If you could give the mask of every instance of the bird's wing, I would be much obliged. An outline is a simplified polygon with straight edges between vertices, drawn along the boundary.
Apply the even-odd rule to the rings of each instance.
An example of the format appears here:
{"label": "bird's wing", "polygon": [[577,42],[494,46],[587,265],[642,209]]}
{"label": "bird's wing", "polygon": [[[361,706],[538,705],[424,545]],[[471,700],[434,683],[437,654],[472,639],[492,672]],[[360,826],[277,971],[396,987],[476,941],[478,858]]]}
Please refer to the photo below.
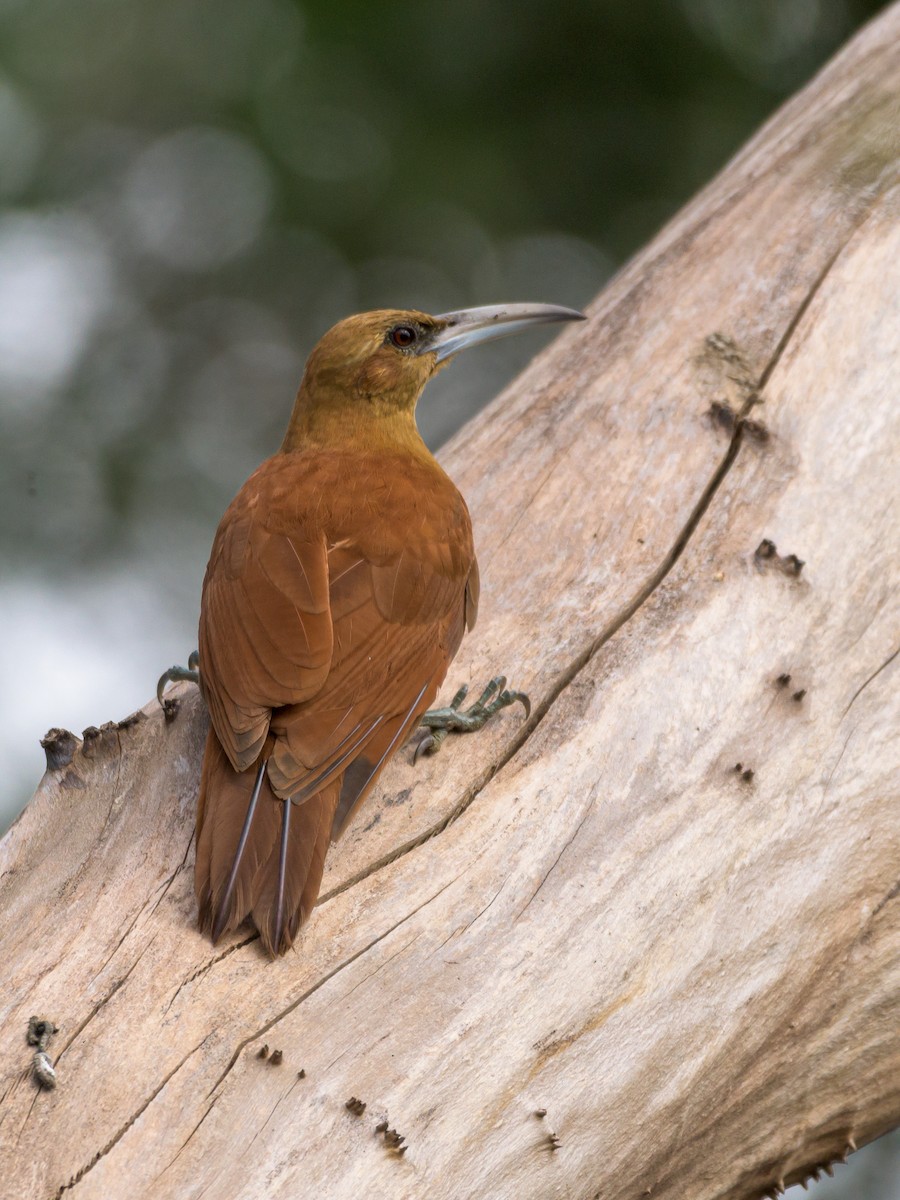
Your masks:
{"label": "bird's wing", "polygon": [[427,559],[404,549],[374,563],[354,544],[336,544],[328,552],[333,642],[332,669],[314,699],[284,708],[273,715],[271,728],[277,739],[268,772],[276,792],[303,800],[340,774],[343,782],[334,825],[335,836],[375,781],[390,755],[400,746],[434,698],[462,638],[465,616],[465,577],[450,560],[432,552]]}
{"label": "bird's wing", "polygon": [[[273,955],[287,950],[317,898],[328,841],[339,832],[433,698],[463,632],[465,581],[437,572],[407,552],[379,553],[377,563],[349,541],[317,544],[276,531],[242,531],[243,559],[227,572],[214,559],[205,588],[201,632],[201,677],[212,717],[200,788],[195,879],[202,925],[216,939],[251,912],[266,948]],[[325,586],[327,626],[312,602]],[[293,567],[282,577],[270,564],[286,565],[293,558]],[[245,770],[231,756],[243,746]]]}
{"label": "bird's wing", "polygon": [[204,583],[200,628],[200,653],[202,686],[216,733],[235,770],[244,770],[257,759],[266,739],[272,709],[311,698],[320,690],[328,674],[332,658],[333,636],[329,598],[327,552],[324,538],[310,540],[270,532],[255,512],[232,505],[218,529]]}
{"label": "bird's wing", "polygon": [[244,770],[258,758],[270,734],[268,776],[276,794],[302,802],[342,776],[344,783],[335,825],[339,829],[433,698],[460,643],[467,616],[472,621],[477,580],[466,517],[464,537],[443,541],[428,537],[417,552],[392,537],[377,539],[304,540],[281,530],[273,531],[255,511],[228,513],[218,533],[205,582],[200,641],[201,677],[216,734],[235,770]]}

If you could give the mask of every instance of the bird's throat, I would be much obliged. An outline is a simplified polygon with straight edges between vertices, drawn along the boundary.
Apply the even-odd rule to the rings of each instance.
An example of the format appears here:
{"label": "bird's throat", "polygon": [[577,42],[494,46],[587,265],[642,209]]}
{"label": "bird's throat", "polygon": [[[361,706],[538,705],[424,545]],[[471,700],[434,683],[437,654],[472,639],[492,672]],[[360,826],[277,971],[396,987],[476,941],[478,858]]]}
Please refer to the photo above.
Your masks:
{"label": "bird's throat", "polygon": [[361,397],[313,397],[301,386],[281,448],[282,453],[314,448],[329,449],[345,449],[356,448],[378,452],[386,450],[401,451],[425,458],[431,458],[416,425],[414,407],[392,403],[391,399],[377,396]]}

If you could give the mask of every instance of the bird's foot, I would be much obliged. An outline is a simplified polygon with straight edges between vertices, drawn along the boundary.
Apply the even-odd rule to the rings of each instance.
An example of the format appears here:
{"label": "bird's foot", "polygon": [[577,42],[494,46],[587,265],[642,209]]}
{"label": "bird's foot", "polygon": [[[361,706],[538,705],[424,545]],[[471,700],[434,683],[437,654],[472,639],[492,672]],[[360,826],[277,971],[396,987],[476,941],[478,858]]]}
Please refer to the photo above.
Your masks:
{"label": "bird's foot", "polygon": [[531,710],[530,700],[525,693],[506,690],[506,677],[500,676],[492,679],[476,702],[464,712],[460,707],[468,694],[468,686],[462,685],[448,707],[426,711],[419,722],[428,731],[417,744],[414,756],[414,763],[422,755],[432,755],[438,752],[448,734],[473,732],[482,728],[490,718],[503,709],[517,702],[522,704],[527,720]]}
{"label": "bird's foot", "polygon": [[157,684],[157,698],[159,703],[168,714],[169,707],[173,702],[164,697],[166,685],[171,682],[188,681],[199,685],[200,678],[199,667],[199,653],[195,649],[188,658],[188,666],[184,667],[176,665],[171,667],[162,674]]}

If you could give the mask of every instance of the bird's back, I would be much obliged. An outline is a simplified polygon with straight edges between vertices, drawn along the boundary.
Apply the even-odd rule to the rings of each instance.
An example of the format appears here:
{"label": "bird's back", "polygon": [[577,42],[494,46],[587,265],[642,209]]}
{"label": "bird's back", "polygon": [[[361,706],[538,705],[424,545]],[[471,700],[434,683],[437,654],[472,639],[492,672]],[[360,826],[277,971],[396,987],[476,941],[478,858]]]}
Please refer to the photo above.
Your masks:
{"label": "bird's back", "polygon": [[284,952],[316,900],[328,841],[338,833],[435,696],[468,623],[475,623],[478,583],[468,511],[456,488],[428,453],[357,448],[296,450],[270,458],[241,489],[219,525],[204,584],[200,629],[201,681],[212,719],[202,775],[198,825],[196,881],[203,925],[217,937],[251,914],[270,953]]}

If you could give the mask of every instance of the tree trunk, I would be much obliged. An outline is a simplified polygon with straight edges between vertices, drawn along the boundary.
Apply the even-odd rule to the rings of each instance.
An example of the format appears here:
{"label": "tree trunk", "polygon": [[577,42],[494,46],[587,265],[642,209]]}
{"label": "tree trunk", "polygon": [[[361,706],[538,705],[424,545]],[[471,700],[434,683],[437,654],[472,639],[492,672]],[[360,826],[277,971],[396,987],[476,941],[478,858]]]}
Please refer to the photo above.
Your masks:
{"label": "tree trunk", "polygon": [[[269,964],[248,927],[214,949],[195,929],[192,827],[205,715],[195,689],[181,684],[179,712],[168,722],[154,702],[129,721],[49,744],[49,772],[0,850],[3,982],[0,1063],[0,1190],[9,1197],[336,1198],[750,1198],[795,1181],[900,1122],[900,923],[898,510],[900,314],[900,7],[895,5],[857,37],[601,295],[584,325],[567,330],[442,456],[472,508],[484,583],[481,622],[452,669],[447,692],[505,670],[535,703],[530,721],[508,711],[478,737],[451,739],[439,756],[414,767],[406,750],[330,857],[321,901],[294,954]],[[32,1013],[55,1021],[56,1090],[37,1089],[25,1034]],[[406,1138],[402,1155],[376,1127],[385,1120]]]}

